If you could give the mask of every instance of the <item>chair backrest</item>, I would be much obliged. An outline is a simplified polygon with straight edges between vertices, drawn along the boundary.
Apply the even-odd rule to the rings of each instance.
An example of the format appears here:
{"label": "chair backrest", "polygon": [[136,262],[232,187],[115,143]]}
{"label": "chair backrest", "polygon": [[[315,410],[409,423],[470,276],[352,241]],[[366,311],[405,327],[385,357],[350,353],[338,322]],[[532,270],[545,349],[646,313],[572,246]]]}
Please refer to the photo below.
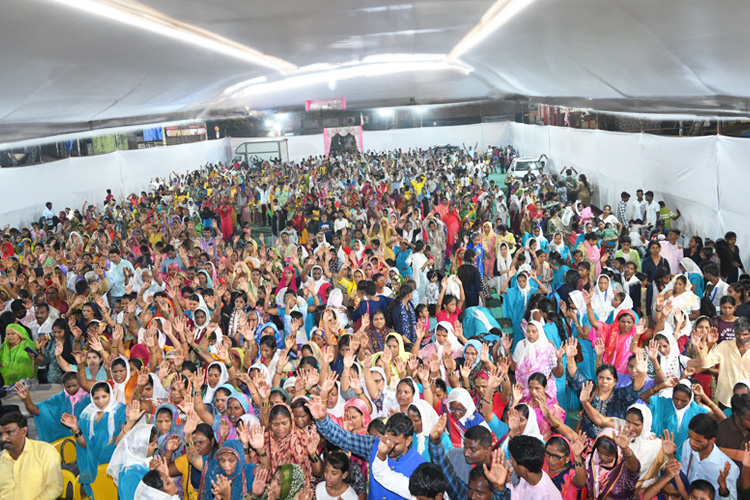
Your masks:
{"label": "chair backrest", "polygon": [[76,453],[76,445],[75,441],[71,438],[64,438],[60,446],[60,452],[63,464],[68,464],[76,461],[77,454]]}
{"label": "chair backrest", "polygon": [[107,468],[109,464],[108,463],[99,465],[95,481],[90,485],[93,492],[93,500],[118,500],[118,489],[112,478],[107,473]]}

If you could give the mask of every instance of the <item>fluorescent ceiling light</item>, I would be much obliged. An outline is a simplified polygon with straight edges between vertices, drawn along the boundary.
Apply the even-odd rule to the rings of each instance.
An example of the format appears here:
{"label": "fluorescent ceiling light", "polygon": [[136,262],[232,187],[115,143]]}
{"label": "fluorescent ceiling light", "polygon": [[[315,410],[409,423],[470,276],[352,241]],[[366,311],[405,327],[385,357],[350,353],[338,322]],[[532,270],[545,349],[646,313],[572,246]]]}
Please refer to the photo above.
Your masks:
{"label": "fluorescent ceiling light", "polygon": [[332,81],[339,81],[362,77],[373,77],[408,72],[431,71],[454,71],[467,75],[472,72],[474,68],[458,61],[448,63],[443,54],[386,54],[368,57],[360,61],[351,62],[337,66],[326,64],[317,64],[300,68],[292,74],[287,76],[282,80],[257,83],[252,80],[235,85],[227,89],[224,93],[226,97],[240,98],[290,90],[318,84],[328,84]]}
{"label": "fluorescent ceiling light", "polygon": [[378,114],[383,117],[392,117],[394,113],[393,109],[387,108],[383,108],[378,110]]}
{"label": "fluorescent ceiling light", "polygon": [[534,1],[532,0],[497,0],[483,16],[480,21],[452,50],[448,55],[448,61],[453,61],[470,50],[485,39],[524,8]]}
{"label": "fluorescent ceiling light", "polygon": [[273,69],[282,72],[291,72],[297,69],[294,64],[272,56],[267,55],[246,46],[193,25],[179,21],[140,3],[126,0],[54,0],[55,2],[124,24],[223,54],[261,66]]}

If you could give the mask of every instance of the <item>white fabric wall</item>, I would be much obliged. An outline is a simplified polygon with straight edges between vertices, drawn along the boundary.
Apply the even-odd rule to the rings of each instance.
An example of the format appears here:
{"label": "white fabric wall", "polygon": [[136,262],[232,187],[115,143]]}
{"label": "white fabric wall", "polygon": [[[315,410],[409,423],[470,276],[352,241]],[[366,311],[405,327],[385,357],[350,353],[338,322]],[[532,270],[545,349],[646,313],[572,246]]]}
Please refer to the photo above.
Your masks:
{"label": "white fabric wall", "polygon": [[182,145],[126,151],[119,151],[104,155],[67,159],[35,166],[0,169],[0,183],[3,187],[3,195],[0,199],[0,226],[26,224],[39,218],[47,201],[52,202],[55,213],[68,207],[80,209],[85,201],[100,206],[106,195],[106,189],[111,189],[118,198],[146,189],[151,179],[155,177],[167,177],[171,171],[182,173],[193,170],[208,162],[227,161],[228,140],[215,140]]}
{"label": "white fabric wall", "polygon": [[[509,123],[504,122],[445,127],[430,127],[381,131],[363,131],[363,143],[365,151],[370,150],[383,150],[425,148],[448,144],[461,146],[463,142],[468,146],[474,146],[477,142],[480,148],[484,148],[489,145],[501,145],[508,144],[507,140],[509,136]],[[310,156],[324,155],[324,142],[322,133],[317,135],[289,136],[289,160],[297,160]]]}
{"label": "white fabric wall", "polygon": [[509,128],[509,142],[514,145],[522,156],[534,156],[544,153],[550,158],[551,167],[559,172],[563,166],[571,165],[590,179],[595,187],[594,202],[600,206],[611,204],[614,210],[623,190],[634,196],[638,188],[654,191],[656,201],[663,200],[671,210],[679,209],[683,216],[674,225],[683,231],[685,245],[692,234],[717,239],[731,229],[738,234],[738,244],[743,252],[743,260],[750,266],[750,233],[744,230],[750,223],[744,189],[750,178],[745,162],[750,156],[750,140],[718,136],[696,137],[673,137],[529,125],[510,123]]}

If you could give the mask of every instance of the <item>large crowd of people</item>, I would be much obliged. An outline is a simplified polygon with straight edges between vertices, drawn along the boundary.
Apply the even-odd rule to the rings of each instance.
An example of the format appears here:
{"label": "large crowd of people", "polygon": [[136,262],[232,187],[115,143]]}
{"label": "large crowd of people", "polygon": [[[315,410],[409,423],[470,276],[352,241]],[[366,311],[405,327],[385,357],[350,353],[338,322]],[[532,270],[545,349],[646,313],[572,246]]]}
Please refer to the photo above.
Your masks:
{"label": "large crowd of people", "polygon": [[[90,499],[100,481],[115,481],[120,499],[242,500],[485,499],[704,500],[750,498],[750,285],[733,234],[684,236],[677,227],[683,214],[654,199],[653,192],[622,193],[619,200],[599,200],[594,186],[572,166],[525,177],[503,176],[517,155],[513,147],[469,147],[386,151],[287,162],[255,160],[252,164],[206,165],[193,172],[152,180],[148,191],[118,199],[110,192],[78,209],[54,210],[51,202],[31,227],[3,229],[0,292],[5,307],[0,316],[0,371],[5,401],[0,413],[0,499],[54,499],[65,495],[61,467],[71,472]],[[34,396],[40,384],[60,384],[60,393],[42,401]],[[76,448],[76,461],[61,464],[60,452],[51,443]],[[38,440],[29,438],[28,416],[34,419]]]}

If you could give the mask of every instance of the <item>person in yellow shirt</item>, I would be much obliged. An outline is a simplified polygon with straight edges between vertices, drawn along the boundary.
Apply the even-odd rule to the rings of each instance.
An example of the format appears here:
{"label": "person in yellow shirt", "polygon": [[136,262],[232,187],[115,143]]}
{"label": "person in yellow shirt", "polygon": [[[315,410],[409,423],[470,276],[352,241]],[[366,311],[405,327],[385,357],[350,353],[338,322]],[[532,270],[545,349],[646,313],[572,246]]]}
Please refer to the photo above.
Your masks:
{"label": "person in yellow shirt", "polygon": [[11,411],[0,417],[0,454],[0,497],[4,500],[55,500],[63,493],[63,482],[61,468],[61,459],[59,454],[52,445],[41,441],[27,439],[28,428],[26,418],[19,412]]}

